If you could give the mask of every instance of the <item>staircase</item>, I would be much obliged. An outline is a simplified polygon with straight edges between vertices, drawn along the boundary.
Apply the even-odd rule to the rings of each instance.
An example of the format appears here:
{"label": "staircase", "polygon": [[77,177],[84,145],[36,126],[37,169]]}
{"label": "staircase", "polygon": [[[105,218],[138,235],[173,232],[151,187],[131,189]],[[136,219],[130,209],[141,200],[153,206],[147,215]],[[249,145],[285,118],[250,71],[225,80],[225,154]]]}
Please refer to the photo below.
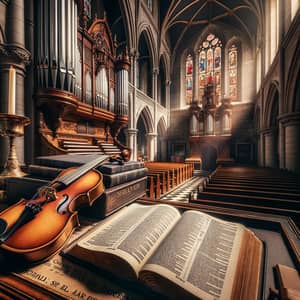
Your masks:
{"label": "staircase", "polygon": [[90,141],[84,140],[62,140],[60,143],[61,148],[62,148],[67,151],[68,154],[81,154],[85,155],[90,154],[100,154],[98,155],[104,154],[103,150],[102,152],[98,145],[93,145],[88,142]]}
{"label": "staircase", "polygon": [[97,143],[103,153],[107,155],[113,155],[120,154],[121,152],[121,150],[115,145],[111,143],[99,141]]}

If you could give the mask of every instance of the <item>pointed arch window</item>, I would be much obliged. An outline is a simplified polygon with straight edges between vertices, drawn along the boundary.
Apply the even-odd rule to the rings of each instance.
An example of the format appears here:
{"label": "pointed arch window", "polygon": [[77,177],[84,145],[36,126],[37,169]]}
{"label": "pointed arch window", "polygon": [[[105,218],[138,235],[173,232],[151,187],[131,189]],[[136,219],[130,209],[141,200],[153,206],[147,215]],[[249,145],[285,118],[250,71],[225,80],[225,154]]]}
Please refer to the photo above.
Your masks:
{"label": "pointed arch window", "polygon": [[222,43],[220,39],[213,34],[208,34],[208,35],[201,45],[199,49],[199,95],[201,100],[204,94],[204,90],[205,86],[209,83],[214,83],[216,90],[216,95],[218,102],[221,98],[221,93],[222,87],[221,83],[222,73]]}
{"label": "pointed arch window", "polygon": [[189,104],[192,102],[193,86],[193,59],[192,55],[189,54],[186,59],[186,80],[185,94],[186,98],[186,103]]}
{"label": "pointed arch window", "polygon": [[232,99],[233,100],[237,100],[237,81],[238,63],[237,65],[238,59],[238,50],[236,45],[234,43],[229,49],[228,55],[229,67],[229,71],[228,69],[229,75],[229,95]]}

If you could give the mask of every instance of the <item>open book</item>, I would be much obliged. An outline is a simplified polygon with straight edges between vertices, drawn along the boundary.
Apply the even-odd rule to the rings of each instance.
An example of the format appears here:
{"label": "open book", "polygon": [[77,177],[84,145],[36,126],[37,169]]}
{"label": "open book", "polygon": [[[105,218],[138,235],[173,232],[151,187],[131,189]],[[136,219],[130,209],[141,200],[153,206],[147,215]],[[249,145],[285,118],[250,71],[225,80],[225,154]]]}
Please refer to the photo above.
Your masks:
{"label": "open book", "polygon": [[65,254],[70,255],[99,267],[127,280],[137,279],[156,291],[172,299],[241,299],[246,300],[258,298],[260,273],[262,257],[262,242],[249,230],[242,225],[221,220],[200,212],[190,210],[185,212],[181,215],[177,209],[169,205],[162,204],[149,206],[138,204],[132,204],[111,217],[82,238],[72,247],[68,249]]}

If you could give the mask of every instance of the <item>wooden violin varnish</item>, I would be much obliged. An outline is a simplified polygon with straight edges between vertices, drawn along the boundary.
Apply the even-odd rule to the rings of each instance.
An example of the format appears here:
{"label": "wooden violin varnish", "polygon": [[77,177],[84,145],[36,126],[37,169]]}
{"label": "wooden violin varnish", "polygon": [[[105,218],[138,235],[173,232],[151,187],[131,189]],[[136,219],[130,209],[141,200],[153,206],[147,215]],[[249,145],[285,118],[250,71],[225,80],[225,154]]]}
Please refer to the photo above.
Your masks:
{"label": "wooden violin varnish", "polygon": [[31,200],[22,199],[17,203],[0,213],[0,247],[5,251],[15,254],[26,261],[33,262],[40,261],[50,257],[61,249],[71,234],[74,228],[79,225],[78,214],[78,210],[84,206],[91,206],[96,199],[104,192],[103,177],[101,173],[94,168],[109,160],[115,160],[121,163],[128,160],[127,156],[113,157],[103,155],[77,168],[70,168],[65,170],[55,179],[48,186],[41,187]]}

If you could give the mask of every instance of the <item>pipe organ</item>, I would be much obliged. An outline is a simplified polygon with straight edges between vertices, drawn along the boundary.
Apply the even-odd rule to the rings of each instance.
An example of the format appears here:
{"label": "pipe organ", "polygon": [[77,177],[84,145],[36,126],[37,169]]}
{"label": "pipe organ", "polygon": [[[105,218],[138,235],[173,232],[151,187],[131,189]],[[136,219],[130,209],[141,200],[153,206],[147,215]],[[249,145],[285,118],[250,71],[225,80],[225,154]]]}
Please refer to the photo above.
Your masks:
{"label": "pipe organ", "polygon": [[230,156],[231,123],[232,117],[232,107],[230,98],[223,98],[220,104],[218,104],[215,90],[215,84],[212,82],[205,87],[201,107],[196,103],[192,103],[190,107],[190,135],[189,139],[190,143],[190,155],[186,160],[188,161],[197,162],[201,161],[204,166],[205,162],[207,158],[207,152],[215,151],[217,161],[227,162],[231,161]]}
{"label": "pipe organ", "polygon": [[74,93],[75,89],[75,83],[76,79],[75,72],[75,65],[78,58],[77,43],[77,5],[75,0],[57,1],[59,0],[42,0],[37,2],[38,6],[37,23],[37,32],[39,44],[37,47],[37,60],[36,64],[37,68],[38,88],[56,88]]}
{"label": "pipe organ", "polygon": [[118,143],[117,136],[121,128],[128,124],[128,73],[130,65],[127,50],[117,56],[117,41],[112,36],[106,17],[102,19],[96,18],[92,20],[88,18],[81,6],[81,1],[69,0],[64,1],[52,0],[38,0],[37,29],[38,41],[37,50],[38,54],[36,63],[37,85],[35,99],[37,103],[39,119],[38,125],[43,148],[38,154],[47,154],[67,153],[64,147],[65,141],[83,142],[89,145],[98,145],[101,141],[116,143],[121,147],[125,146]]}

